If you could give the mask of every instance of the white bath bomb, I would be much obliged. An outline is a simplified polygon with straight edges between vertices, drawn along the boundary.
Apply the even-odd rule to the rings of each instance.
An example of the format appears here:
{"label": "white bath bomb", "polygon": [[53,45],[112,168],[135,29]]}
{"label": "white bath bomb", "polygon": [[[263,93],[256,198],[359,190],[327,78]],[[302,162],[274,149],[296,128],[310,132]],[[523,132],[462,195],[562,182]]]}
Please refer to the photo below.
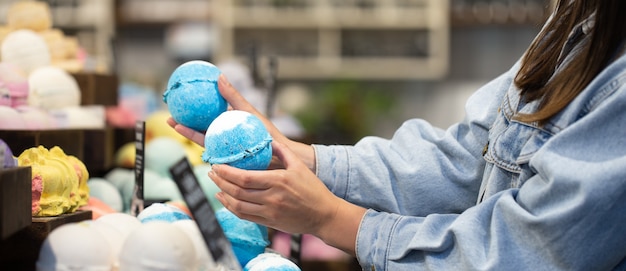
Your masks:
{"label": "white bath bomb", "polygon": [[196,253],[193,243],[184,231],[171,223],[160,221],[154,221],[150,223],[145,223],[130,233],[123,245],[120,255],[120,262],[119,271],[148,271],[167,270],[196,271],[198,266],[196,259]]}
{"label": "white bath bomb", "polygon": [[81,94],[78,84],[74,78],[64,70],[57,67],[49,66],[44,66],[36,69],[30,73],[28,80],[29,86],[28,104],[31,106],[46,109],[58,109],[75,106],[79,106],[81,101]]}
{"label": "white bath bomb", "polygon": [[37,68],[50,65],[51,61],[51,56],[48,46],[42,37],[32,30],[23,29],[9,33],[2,42],[0,53],[2,62],[6,62],[20,67],[27,75]]}
{"label": "white bath bomb", "polygon": [[46,238],[40,249],[38,259],[36,265],[38,271],[73,270],[111,270],[114,262],[114,255],[112,247],[101,232],[88,223],[82,223],[71,223],[60,226],[52,231]]}

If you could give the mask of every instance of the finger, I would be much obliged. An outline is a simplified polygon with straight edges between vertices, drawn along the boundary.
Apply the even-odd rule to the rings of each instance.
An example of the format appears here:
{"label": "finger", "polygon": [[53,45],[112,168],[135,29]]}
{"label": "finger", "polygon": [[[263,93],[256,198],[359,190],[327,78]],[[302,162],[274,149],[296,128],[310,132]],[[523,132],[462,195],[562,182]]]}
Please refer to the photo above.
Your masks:
{"label": "finger", "polygon": [[272,179],[267,175],[271,173],[267,171],[244,170],[226,165],[213,165],[212,169],[209,173],[211,178],[215,177],[237,186],[243,189],[265,190],[271,188],[271,183],[267,180]]}
{"label": "finger", "polygon": [[252,113],[256,115],[260,115],[260,113],[240,94],[230,83],[223,74],[219,76],[218,85],[218,89],[221,95],[226,99],[233,109],[246,111]]}
{"label": "finger", "polygon": [[217,192],[216,197],[223,205],[234,213],[239,214],[251,215],[260,217],[259,215],[264,209],[263,205],[258,204],[239,200],[231,196],[224,192]]}
{"label": "finger", "polygon": [[290,167],[301,166],[307,167],[304,164],[289,147],[281,142],[277,141],[273,141],[272,144],[273,153],[282,163],[285,168],[289,169]]}
{"label": "finger", "polygon": [[168,117],[168,119],[166,121],[169,126],[173,128],[177,125],[179,124],[172,118],[174,117]]}

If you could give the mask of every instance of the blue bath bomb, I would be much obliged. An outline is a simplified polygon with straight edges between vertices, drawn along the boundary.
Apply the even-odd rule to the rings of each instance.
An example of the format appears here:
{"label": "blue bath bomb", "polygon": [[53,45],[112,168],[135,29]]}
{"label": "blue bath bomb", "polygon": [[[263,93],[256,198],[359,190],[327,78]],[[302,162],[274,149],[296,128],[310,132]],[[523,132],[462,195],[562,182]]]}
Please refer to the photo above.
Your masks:
{"label": "blue bath bomb", "polygon": [[212,164],[227,164],[234,167],[250,170],[260,170],[265,169],[270,165],[272,154],[272,149],[271,144],[272,138],[260,119],[248,112],[236,110],[232,110],[223,113],[210,125],[205,134],[205,150],[202,156],[203,161]]}
{"label": "blue bath bomb", "polygon": [[247,220],[241,219],[225,208],[222,208],[215,212],[216,218],[224,232],[227,239],[231,242],[234,253],[242,267],[245,266],[249,261],[261,254],[264,253],[265,249],[269,244],[268,231],[266,227]]}
{"label": "blue bath bomb", "polygon": [[185,63],[176,68],[169,78],[166,90],[163,95],[163,101],[167,104],[168,109],[174,120],[188,127],[200,132],[204,132],[212,122],[216,118],[227,109],[227,102],[221,95],[218,90],[218,79],[221,72],[216,66],[206,61],[194,60]]}

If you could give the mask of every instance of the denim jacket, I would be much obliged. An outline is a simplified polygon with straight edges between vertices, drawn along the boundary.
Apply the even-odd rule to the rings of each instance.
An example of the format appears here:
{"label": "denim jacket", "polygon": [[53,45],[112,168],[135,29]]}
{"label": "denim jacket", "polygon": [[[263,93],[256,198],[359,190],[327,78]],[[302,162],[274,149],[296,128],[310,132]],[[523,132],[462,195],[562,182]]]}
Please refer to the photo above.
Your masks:
{"label": "denim jacket", "polygon": [[331,146],[315,145],[317,175],[336,195],[356,204],[369,208],[361,222],[355,246],[358,261],[365,270],[625,270],[626,265],[626,56],[621,53],[565,109],[543,126],[518,122],[511,117],[517,112],[533,112],[538,104],[522,102],[513,80],[519,68],[519,63],[475,92],[466,103],[464,120],[446,130],[438,129],[419,119],[407,120],[390,139],[366,137],[353,146]]}

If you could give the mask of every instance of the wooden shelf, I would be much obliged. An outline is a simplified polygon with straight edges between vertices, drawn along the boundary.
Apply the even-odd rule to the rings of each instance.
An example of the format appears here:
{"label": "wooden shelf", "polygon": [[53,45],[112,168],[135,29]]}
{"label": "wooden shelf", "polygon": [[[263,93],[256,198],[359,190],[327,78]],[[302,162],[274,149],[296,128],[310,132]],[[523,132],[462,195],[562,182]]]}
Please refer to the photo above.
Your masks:
{"label": "wooden shelf", "polygon": [[[214,20],[220,27],[220,44],[215,56],[217,62],[234,58],[244,61],[248,58],[244,46],[255,47],[260,56],[259,63],[260,71],[264,72],[270,57],[276,57],[278,61],[278,79],[336,79],[343,78],[393,80],[414,79],[438,79],[444,77],[448,71],[449,43],[449,0],[414,0],[412,5],[400,6],[395,1],[387,0],[372,2],[372,6],[363,8],[352,5],[339,5],[332,1],[310,1],[305,5],[294,7],[279,7],[268,5],[255,5],[245,6],[234,0],[216,0],[220,12],[216,12]],[[391,54],[384,46],[407,44],[416,48],[410,48],[399,54]],[[347,48],[350,42],[360,48],[353,49]],[[396,31],[405,31],[395,36],[387,34]],[[414,41],[406,41],[407,34],[412,37]],[[354,40],[349,39],[356,36]]]}

